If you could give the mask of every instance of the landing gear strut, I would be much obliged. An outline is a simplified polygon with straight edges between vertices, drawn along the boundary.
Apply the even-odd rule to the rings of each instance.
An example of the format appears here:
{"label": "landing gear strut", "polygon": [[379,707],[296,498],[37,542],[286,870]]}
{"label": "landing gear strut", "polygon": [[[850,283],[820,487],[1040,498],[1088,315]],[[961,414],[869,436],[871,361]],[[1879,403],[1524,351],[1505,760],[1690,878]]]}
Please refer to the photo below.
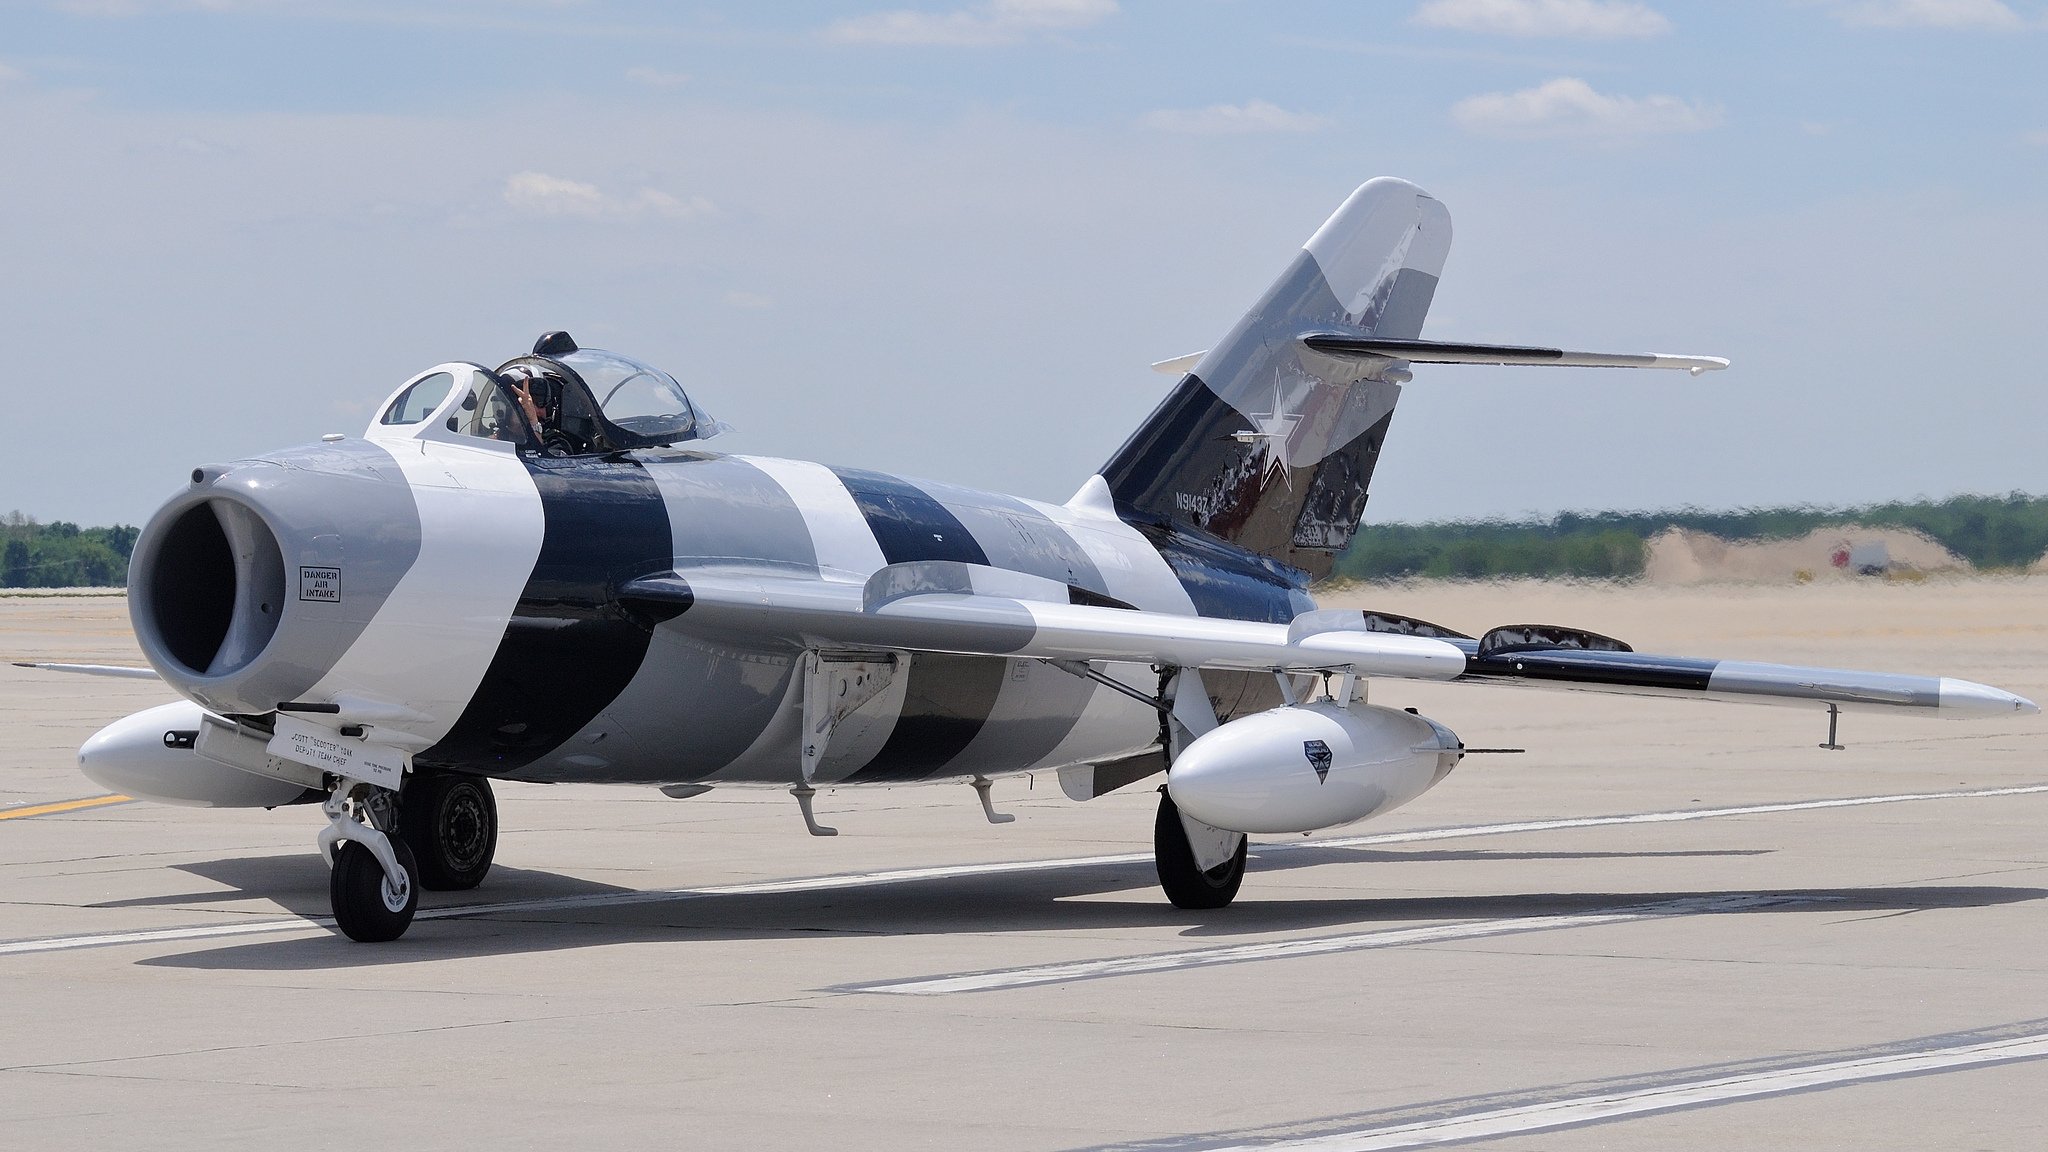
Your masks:
{"label": "landing gear strut", "polygon": [[[1201,910],[1222,908],[1231,903],[1238,891],[1245,873],[1248,839],[1237,833],[1235,849],[1222,862],[1205,869],[1199,861],[1182,815],[1163,786],[1154,831],[1155,863],[1161,887],[1173,905],[1181,909]],[[1232,834],[1211,830],[1225,836]]]}
{"label": "landing gear strut", "polygon": [[379,942],[397,939],[411,924],[418,902],[418,866],[404,840],[388,834],[396,822],[395,792],[360,781],[342,778],[323,808],[332,822],[319,836],[321,851],[331,861],[330,895],[337,926],[349,938],[361,942]]}
{"label": "landing gear strut", "polygon": [[398,816],[398,835],[417,858],[420,886],[433,892],[476,888],[491,868],[499,829],[492,787],[486,778],[452,774],[414,774],[407,782]]}

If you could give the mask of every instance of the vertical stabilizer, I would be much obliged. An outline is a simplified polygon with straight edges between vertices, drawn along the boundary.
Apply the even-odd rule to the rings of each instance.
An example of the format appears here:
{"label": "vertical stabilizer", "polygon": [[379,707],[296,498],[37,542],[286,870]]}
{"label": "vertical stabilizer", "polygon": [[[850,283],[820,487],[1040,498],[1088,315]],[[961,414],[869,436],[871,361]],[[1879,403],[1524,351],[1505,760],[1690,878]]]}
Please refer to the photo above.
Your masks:
{"label": "vertical stabilizer", "polygon": [[1221,343],[1208,352],[1101,471],[1119,512],[1135,521],[1192,528],[1321,577],[1348,543],[1364,512],[1369,481],[1401,390],[1393,360],[1324,355],[1300,343],[1306,333],[1418,338],[1450,245],[1450,218],[1442,204],[1405,180],[1377,178],[1359,187],[1310,239],[1285,273]]}

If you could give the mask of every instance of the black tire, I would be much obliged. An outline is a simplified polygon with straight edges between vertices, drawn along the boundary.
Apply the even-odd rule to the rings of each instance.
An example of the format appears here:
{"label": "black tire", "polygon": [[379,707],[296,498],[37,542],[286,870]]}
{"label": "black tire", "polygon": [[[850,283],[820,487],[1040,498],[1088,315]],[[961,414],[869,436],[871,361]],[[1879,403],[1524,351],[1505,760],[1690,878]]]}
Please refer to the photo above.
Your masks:
{"label": "black tire", "polygon": [[410,847],[419,864],[417,874],[424,889],[438,891],[465,890],[477,887],[492,866],[499,825],[493,794],[488,779],[454,774],[415,776],[406,786],[399,808],[399,835]]}
{"label": "black tire", "polygon": [[1232,860],[1205,871],[1197,865],[1176,805],[1162,787],[1154,832],[1155,864],[1161,887],[1174,907],[1191,910],[1207,910],[1225,907],[1233,901],[1243,880],[1246,866],[1248,839],[1242,837]]}
{"label": "black tire", "polygon": [[411,852],[402,840],[391,838],[392,847],[399,863],[411,878],[401,902],[389,889],[383,868],[369,848],[352,840],[339,843],[330,880],[330,894],[337,927],[353,941],[369,943],[395,940],[407,930],[416,912],[419,892],[418,869]]}

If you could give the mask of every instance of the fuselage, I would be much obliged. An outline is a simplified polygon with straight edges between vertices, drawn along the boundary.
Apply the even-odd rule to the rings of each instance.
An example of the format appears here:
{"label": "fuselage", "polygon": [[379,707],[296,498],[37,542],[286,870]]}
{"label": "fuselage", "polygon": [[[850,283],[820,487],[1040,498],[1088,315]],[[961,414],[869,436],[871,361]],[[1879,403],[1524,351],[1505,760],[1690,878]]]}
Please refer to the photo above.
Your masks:
{"label": "fuselage", "polygon": [[[294,699],[349,701],[351,715],[387,713],[420,766],[539,781],[789,784],[801,764],[805,637],[703,625],[688,612],[651,612],[619,594],[623,583],[663,572],[816,580],[820,594],[858,598],[868,577],[889,564],[949,559],[1032,574],[1138,610],[1285,622],[1311,607],[1296,572],[1213,541],[1132,527],[1103,502],[1062,505],[818,463],[671,449],[559,458],[520,453],[488,440],[372,439],[294,449],[208,471],[163,514],[175,521],[182,500],[196,509],[225,501],[275,539],[277,560],[238,568],[243,586],[281,568],[275,632],[244,662],[179,657],[163,637],[162,548],[142,560],[137,629],[166,677],[213,711],[245,715]],[[896,674],[840,727],[811,778],[818,783],[890,782],[994,775],[1131,760],[1159,747],[1161,724],[1156,708],[1039,660],[884,651]],[[1219,721],[1280,702],[1272,678],[1210,671],[1201,680]],[[1109,664],[1103,671],[1149,697],[1160,685],[1151,667]],[[235,611],[263,597],[242,587]]]}

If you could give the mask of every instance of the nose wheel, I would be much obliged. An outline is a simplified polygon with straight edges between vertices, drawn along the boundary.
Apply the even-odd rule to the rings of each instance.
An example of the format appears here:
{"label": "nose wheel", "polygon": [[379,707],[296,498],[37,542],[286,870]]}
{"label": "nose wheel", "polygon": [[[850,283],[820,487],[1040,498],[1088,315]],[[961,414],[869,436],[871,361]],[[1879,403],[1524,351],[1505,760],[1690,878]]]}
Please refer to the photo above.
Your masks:
{"label": "nose wheel", "polygon": [[410,925],[417,907],[419,885],[410,880],[417,867],[412,853],[402,840],[389,841],[404,878],[395,884],[372,850],[352,840],[340,843],[330,877],[330,896],[337,925],[346,936],[358,942],[382,942],[398,939]]}
{"label": "nose wheel", "polygon": [[382,942],[398,939],[412,923],[418,904],[419,866],[404,840],[388,833],[396,824],[396,793],[358,780],[340,779],[324,808],[331,821],[318,837],[321,849],[331,862],[330,896],[337,929],[357,942]]}

